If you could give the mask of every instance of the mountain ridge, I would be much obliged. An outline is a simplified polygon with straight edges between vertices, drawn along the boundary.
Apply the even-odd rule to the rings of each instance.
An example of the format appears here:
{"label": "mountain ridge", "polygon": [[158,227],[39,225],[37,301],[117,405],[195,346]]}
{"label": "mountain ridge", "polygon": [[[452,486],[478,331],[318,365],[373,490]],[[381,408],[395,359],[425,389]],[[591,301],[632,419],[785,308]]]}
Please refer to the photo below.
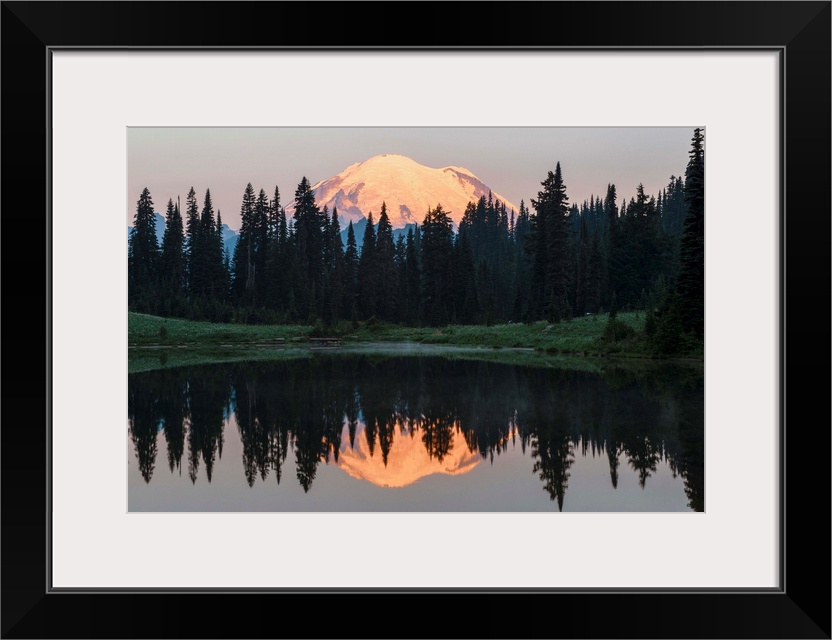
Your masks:
{"label": "mountain ridge", "polygon": [[[224,250],[231,258],[233,256],[239,235],[226,224],[223,224],[223,240]],[[164,215],[154,211],[155,232],[158,246],[161,250],[166,224],[166,220]],[[128,243],[133,230],[132,226],[128,225],[127,229],[128,231],[127,235]]]}
{"label": "mountain ridge", "polygon": [[[382,202],[386,203],[388,215],[393,229],[402,228],[409,224],[421,224],[428,209],[440,203],[458,228],[467,204],[491,193],[493,198],[504,203],[508,209],[519,210],[516,206],[484,183],[469,169],[457,166],[434,168],[423,165],[402,154],[380,154],[362,162],[353,163],[339,173],[312,186],[318,207],[337,208],[340,223],[343,229],[350,222],[356,223],[373,213],[374,223],[378,221]],[[287,217],[294,214],[294,202],[286,206]]]}

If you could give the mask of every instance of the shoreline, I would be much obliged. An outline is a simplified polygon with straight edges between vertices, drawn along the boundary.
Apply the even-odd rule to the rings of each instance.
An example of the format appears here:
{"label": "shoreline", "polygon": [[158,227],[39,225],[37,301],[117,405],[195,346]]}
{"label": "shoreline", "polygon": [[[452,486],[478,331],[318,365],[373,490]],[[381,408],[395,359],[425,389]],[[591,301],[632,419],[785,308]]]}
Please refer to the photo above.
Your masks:
{"label": "shoreline", "polygon": [[639,334],[643,331],[645,313],[619,313],[618,319],[636,331],[636,338],[608,344],[603,339],[607,316],[583,317],[555,324],[543,321],[529,324],[471,325],[449,325],[442,327],[412,327],[371,322],[341,323],[332,327],[317,325],[257,325],[219,324],[128,313],[128,360],[145,359],[152,354],[185,356],[189,360],[238,359],[255,356],[258,360],[268,356],[281,358],[325,351],[365,350],[390,352],[440,350],[453,354],[504,359],[564,359],[596,362],[608,360],[662,363],[683,362],[693,364],[704,364],[704,349],[697,345],[695,351],[668,356],[652,354]]}

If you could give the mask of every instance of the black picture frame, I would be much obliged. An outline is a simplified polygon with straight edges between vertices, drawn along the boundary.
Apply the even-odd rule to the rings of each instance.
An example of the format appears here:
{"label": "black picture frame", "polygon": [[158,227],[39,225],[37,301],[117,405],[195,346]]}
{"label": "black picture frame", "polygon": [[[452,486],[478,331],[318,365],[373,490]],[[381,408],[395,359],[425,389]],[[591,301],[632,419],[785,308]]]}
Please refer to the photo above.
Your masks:
{"label": "black picture frame", "polygon": [[[830,2],[698,2],[402,3],[394,12],[389,5],[347,2],[330,4],[267,2],[2,2],[2,210],[6,227],[3,236],[3,338],[7,348],[2,367],[2,539],[0,632],[4,638],[101,637],[377,637],[382,636],[754,638],[830,638],[830,632],[830,226]],[[48,557],[49,503],[50,288],[49,89],[50,52],[64,47],[98,49],[137,47],[202,49],[275,47],[288,48],[460,48],[483,51],[494,48],[769,49],[781,52],[782,110],[781,320],[781,588],[770,591],[574,591],[557,593],[513,591],[289,592],[121,593],[95,592],[57,593],[50,590]],[[425,604],[447,607],[460,597],[477,599],[465,607],[467,619],[456,616],[457,628],[447,628],[441,614],[425,615]],[[385,626],[388,614],[410,608],[403,628]],[[365,621],[348,630],[341,624],[347,612],[364,613]],[[384,30],[365,19],[368,12],[380,12]],[[309,604],[322,614],[304,621]],[[809,447],[801,436],[805,429],[812,435]],[[621,562],[656,562],[635,557]]]}

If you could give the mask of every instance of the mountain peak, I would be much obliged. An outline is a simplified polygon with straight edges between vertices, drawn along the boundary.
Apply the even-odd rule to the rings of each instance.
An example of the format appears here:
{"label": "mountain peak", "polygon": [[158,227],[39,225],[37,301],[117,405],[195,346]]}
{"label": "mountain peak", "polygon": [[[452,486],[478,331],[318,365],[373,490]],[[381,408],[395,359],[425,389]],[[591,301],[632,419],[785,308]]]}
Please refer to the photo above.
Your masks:
{"label": "mountain peak", "polygon": [[400,154],[380,154],[370,158],[362,163],[358,164],[365,164],[373,162],[395,163],[399,162],[417,164],[415,161],[408,157]]}
{"label": "mountain peak", "polygon": [[[469,201],[476,201],[492,192],[494,199],[504,202],[507,208],[518,210],[515,206],[486,185],[472,172],[464,167],[448,166],[441,168],[427,167],[404,155],[388,153],[374,156],[362,162],[354,163],[335,176],[319,182],[312,187],[319,207],[327,206],[331,210],[336,206],[342,226],[366,218],[371,211],[377,220],[382,202],[386,203],[389,218],[394,229],[413,223],[421,224],[429,208],[441,203],[457,226]],[[286,207],[288,213],[293,213],[293,203]]]}

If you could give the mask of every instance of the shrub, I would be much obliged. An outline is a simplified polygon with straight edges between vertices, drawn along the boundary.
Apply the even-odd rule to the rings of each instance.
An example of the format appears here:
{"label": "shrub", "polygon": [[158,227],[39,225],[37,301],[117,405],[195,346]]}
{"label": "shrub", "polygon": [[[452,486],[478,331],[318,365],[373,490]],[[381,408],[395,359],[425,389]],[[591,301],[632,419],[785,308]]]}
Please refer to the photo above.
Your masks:
{"label": "shrub", "polygon": [[634,336],[636,332],[633,328],[614,317],[610,317],[604,329],[603,340],[606,342],[612,343],[619,342]]}
{"label": "shrub", "polygon": [[653,349],[659,354],[668,355],[678,353],[682,347],[681,341],[683,328],[676,301],[674,300],[667,312],[663,314],[660,320],[657,324],[656,330],[652,340]]}
{"label": "shrub", "polygon": [[321,319],[317,319],[309,335],[312,337],[327,337],[327,330],[323,323]]}

